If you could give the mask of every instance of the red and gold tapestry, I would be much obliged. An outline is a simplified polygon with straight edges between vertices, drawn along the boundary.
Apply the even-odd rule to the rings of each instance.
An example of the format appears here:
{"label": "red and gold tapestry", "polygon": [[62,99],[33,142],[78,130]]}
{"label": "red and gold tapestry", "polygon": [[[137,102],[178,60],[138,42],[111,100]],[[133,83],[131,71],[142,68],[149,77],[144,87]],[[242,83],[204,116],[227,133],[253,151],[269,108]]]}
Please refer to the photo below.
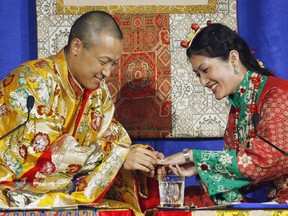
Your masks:
{"label": "red and gold tapestry", "polygon": [[[121,5],[108,7],[112,9],[123,8],[130,11],[123,12],[115,10],[113,14],[120,26],[124,35],[124,51],[119,66],[107,83],[114,100],[116,108],[116,117],[124,126],[132,138],[189,138],[222,137],[226,126],[229,107],[227,100],[217,101],[212,93],[203,87],[193,72],[185,53],[185,49],[180,46],[180,42],[186,37],[192,23],[197,23],[202,27],[206,25],[207,20],[224,23],[237,31],[236,12],[236,0],[223,1],[217,0],[206,0],[208,5],[189,6],[198,10],[190,14],[186,11],[178,14],[167,10],[160,13],[146,6],[147,11],[141,12],[142,8],[137,6],[133,7]],[[38,57],[45,57],[58,52],[67,42],[70,29],[75,20],[84,12],[94,9],[107,10],[107,6],[97,6],[97,8],[89,6],[67,6],[64,0],[37,0],[37,19]],[[215,3],[215,11],[206,12],[205,10]],[[130,13],[132,8],[135,13]],[[195,2],[199,0],[190,0]]]}
{"label": "red and gold tapestry", "polygon": [[129,132],[130,136],[135,137],[155,138],[164,137],[171,137],[172,133],[171,108],[171,66],[169,20],[169,16],[164,14],[149,14],[127,15],[120,14],[116,16],[124,35],[124,51],[120,63],[120,67],[108,82],[108,86],[111,93],[115,99],[116,109],[116,117]]}

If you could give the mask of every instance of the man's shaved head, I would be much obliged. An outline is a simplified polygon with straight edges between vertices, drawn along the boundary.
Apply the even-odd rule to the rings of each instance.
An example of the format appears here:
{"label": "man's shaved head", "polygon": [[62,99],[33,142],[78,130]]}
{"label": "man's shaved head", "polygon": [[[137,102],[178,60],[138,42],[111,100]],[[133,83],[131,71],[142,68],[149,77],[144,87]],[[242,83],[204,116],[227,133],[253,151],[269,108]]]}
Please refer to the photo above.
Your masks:
{"label": "man's shaved head", "polygon": [[76,38],[80,39],[83,43],[85,48],[89,48],[92,44],[96,44],[99,37],[100,33],[104,32],[120,40],[123,39],[123,34],[114,18],[109,14],[105,12],[101,11],[91,11],[79,17],[72,26],[69,37],[68,44],[68,49],[70,48],[71,42],[74,38]]}

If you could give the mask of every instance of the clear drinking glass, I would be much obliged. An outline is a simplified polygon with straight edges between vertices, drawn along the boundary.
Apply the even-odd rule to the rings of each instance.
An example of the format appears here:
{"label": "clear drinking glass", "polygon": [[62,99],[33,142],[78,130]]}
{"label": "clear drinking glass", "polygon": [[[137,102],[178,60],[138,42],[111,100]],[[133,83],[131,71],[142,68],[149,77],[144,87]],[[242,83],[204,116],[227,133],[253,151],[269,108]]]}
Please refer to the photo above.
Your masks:
{"label": "clear drinking glass", "polygon": [[158,178],[159,185],[160,199],[160,207],[168,207],[174,208],[183,207],[184,199],[185,178],[184,176],[169,175],[159,175]]}

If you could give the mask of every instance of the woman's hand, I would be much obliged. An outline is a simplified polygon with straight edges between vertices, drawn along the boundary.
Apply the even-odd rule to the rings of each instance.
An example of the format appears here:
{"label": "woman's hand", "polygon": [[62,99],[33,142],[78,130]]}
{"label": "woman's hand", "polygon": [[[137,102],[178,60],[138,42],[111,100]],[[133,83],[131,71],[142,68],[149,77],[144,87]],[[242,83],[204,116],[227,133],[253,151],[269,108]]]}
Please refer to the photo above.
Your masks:
{"label": "woman's hand", "polygon": [[158,165],[166,165],[164,166],[173,165],[177,165],[175,164],[181,165],[186,163],[190,163],[193,162],[193,151],[190,149],[188,150],[189,162],[186,161],[184,155],[184,154],[185,153],[181,152],[176,153],[164,158],[164,159],[158,161]]}
{"label": "woman's hand", "polygon": [[195,163],[185,163],[187,164],[180,165],[180,166],[176,164],[175,166],[170,165],[168,166],[172,173],[175,173],[173,174],[178,175],[188,177],[194,176],[198,174],[198,172],[194,164]]}

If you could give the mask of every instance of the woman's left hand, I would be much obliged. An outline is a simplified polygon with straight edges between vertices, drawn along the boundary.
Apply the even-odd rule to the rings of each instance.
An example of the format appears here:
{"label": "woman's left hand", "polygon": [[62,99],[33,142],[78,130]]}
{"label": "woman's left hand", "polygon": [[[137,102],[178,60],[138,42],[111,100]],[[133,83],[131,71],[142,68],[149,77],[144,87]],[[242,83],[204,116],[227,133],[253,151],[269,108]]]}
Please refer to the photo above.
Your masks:
{"label": "woman's left hand", "polygon": [[158,165],[166,165],[164,166],[171,165],[177,165],[175,164],[181,165],[187,163],[189,163],[193,162],[193,152],[190,148],[188,151],[189,158],[190,160],[191,161],[187,162],[185,159],[183,152],[180,152],[173,154],[158,161]]}
{"label": "woman's left hand", "polygon": [[171,171],[176,175],[178,175],[188,177],[194,176],[198,174],[198,172],[194,164],[195,163],[185,163],[187,164],[180,165],[180,166],[176,164],[175,166],[170,165],[168,166]]}

